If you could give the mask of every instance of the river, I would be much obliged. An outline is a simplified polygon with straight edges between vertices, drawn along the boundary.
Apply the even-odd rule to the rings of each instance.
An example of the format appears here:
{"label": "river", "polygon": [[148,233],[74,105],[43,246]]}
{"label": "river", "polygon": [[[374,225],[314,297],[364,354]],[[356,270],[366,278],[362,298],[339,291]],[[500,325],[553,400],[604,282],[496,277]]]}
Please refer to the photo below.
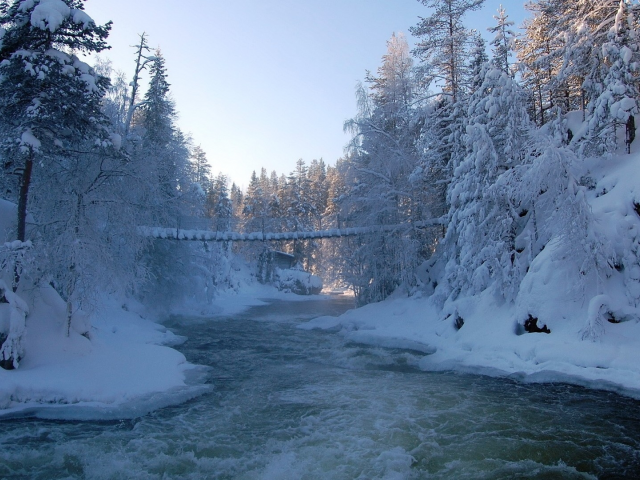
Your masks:
{"label": "river", "polygon": [[510,380],[465,374],[421,372],[416,365],[423,354],[406,350],[377,348],[349,343],[334,332],[296,330],[296,324],[319,315],[337,315],[352,306],[349,297],[294,302],[274,302],[232,317],[198,318],[170,318],[165,325],[189,339],[179,348],[191,362],[210,366],[211,392],[186,403],[157,411],[135,420],[104,422],[76,422],[24,419],[0,421],[0,478],[95,478],[332,479],[625,478],[640,478],[640,402],[615,394],[562,384],[524,384]]}

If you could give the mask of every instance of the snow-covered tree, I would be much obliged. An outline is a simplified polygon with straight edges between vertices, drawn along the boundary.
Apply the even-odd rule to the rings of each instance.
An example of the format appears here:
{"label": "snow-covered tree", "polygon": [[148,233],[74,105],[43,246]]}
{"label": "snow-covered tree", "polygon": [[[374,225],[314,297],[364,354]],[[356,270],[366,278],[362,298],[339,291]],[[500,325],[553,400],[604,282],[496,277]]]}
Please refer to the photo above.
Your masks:
{"label": "snow-covered tree", "polygon": [[493,17],[497,22],[497,26],[489,28],[489,32],[494,33],[494,38],[491,43],[493,52],[493,61],[495,66],[504,72],[510,73],[511,67],[510,59],[512,55],[515,38],[515,34],[511,29],[515,23],[508,20],[508,16],[503,6],[501,4],[498,10],[498,15]]}
{"label": "snow-covered tree", "polygon": [[191,161],[191,178],[194,183],[197,184],[205,191],[207,190],[212,181],[211,174],[211,167],[208,161],[206,153],[199,144],[193,148],[191,152],[190,163]]}
{"label": "snow-covered tree", "polygon": [[213,219],[215,231],[229,231],[231,227],[231,223],[233,215],[231,198],[229,196],[228,179],[224,174],[219,173],[212,183],[209,191],[207,195],[207,215]]}
{"label": "snow-covered tree", "polygon": [[133,155],[139,176],[145,178],[144,191],[140,192],[149,206],[149,214],[154,216],[151,224],[167,225],[174,224],[181,215],[200,214],[203,206],[204,196],[201,189],[195,187],[189,175],[190,165],[190,149],[189,140],[175,125],[177,115],[173,101],[170,96],[170,86],[164,58],[157,50],[149,66],[149,87],[144,96],[144,100],[133,128],[140,139],[133,151]]}
{"label": "snow-covered tree", "polygon": [[96,73],[102,76],[110,79],[110,84],[103,99],[103,111],[109,120],[114,131],[124,140],[125,135],[125,126],[127,119],[127,112],[129,101],[130,88],[124,72],[120,71],[115,71],[111,61],[105,57],[98,57],[94,66]]}
{"label": "snow-covered tree", "polygon": [[509,73],[487,63],[484,67],[483,85],[472,95],[467,116],[468,122],[465,139],[466,153],[464,160],[454,170],[448,192],[449,214],[449,224],[444,242],[447,248],[446,287],[441,288],[441,294],[454,298],[462,293],[477,294],[493,284],[506,299],[513,300],[524,272],[517,260],[516,238],[519,234],[519,218],[521,211],[513,195],[501,186],[500,177],[509,170],[520,165],[524,160],[529,132],[532,127],[525,106],[525,95]]}
{"label": "snow-covered tree", "polygon": [[244,218],[251,220],[252,219],[261,219],[265,217],[267,212],[265,201],[265,195],[260,180],[254,169],[252,173],[249,184],[243,198],[242,214]]}
{"label": "snow-covered tree", "polygon": [[232,207],[233,216],[239,218],[242,216],[242,212],[244,203],[244,195],[241,189],[233,182],[230,189],[230,196]]}
{"label": "snow-covered tree", "polygon": [[[394,35],[388,43],[387,52],[376,77],[368,74],[368,82],[372,84],[371,93],[361,85],[357,93],[359,111],[357,116],[345,123],[345,129],[352,133],[347,181],[347,192],[341,200],[341,217],[360,225],[395,225],[417,219],[415,191],[409,177],[419,164],[418,142],[422,131],[422,118],[414,107],[415,83],[413,76],[412,64],[404,36]],[[349,258],[345,258],[345,274],[356,289],[359,302],[365,303],[383,299],[402,283],[412,283],[412,270],[418,261],[419,244],[411,228],[401,228],[390,234],[373,234],[365,239],[354,239]]]}
{"label": "snow-covered tree", "polygon": [[[0,9],[4,36],[1,41],[0,54],[5,60],[0,64],[0,106],[4,156],[20,179],[20,188],[15,198],[18,204],[18,240],[26,240],[25,222],[27,207],[35,222],[29,235],[34,241],[32,252],[38,267],[29,272],[31,282],[51,283],[67,303],[67,335],[72,327],[80,333],[90,335],[88,324],[75,321],[79,309],[88,307],[91,299],[100,290],[117,289],[130,292],[144,273],[139,262],[139,252],[145,241],[134,235],[139,209],[130,192],[140,184],[131,182],[130,160],[120,150],[121,138],[117,133],[121,110],[109,108],[120,102],[104,96],[110,91],[108,78],[98,73],[72,53],[93,53],[105,49],[110,24],[98,27],[85,12],[82,1],[43,0],[39,2],[1,2]],[[109,68],[103,65],[101,71],[108,74]]]}
{"label": "snow-covered tree", "polygon": [[634,116],[639,113],[638,100],[640,93],[638,86],[638,78],[640,47],[636,31],[636,20],[630,5],[621,0],[614,24],[610,29],[607,40],[602,46],[603,56],[608,68],[603,84],[603,90],[590,107],[590,114],[588,118],[591,142],[595,144],[595,148],[601,148],[605,151],[613,151],[617,146],[617,131],[622,127],[625,132],[625,141],[627,152],[630,152],[630,146],[635,137],[635,123]]}
{"label": "snow-covered tree", "polygon": [[471,80],[470,85],[470,94],[473,94],[482,84],[484,80],[483,76],[484,72],[485,64],[489,62],[489,58],[486,52],[486,43],[483,38],[478,32],[474,32],[473,39],[473,45],[470,51],[469,74]]}
{"label": "snow-covered tree", "polygon": [[[534,155],[518,169],[509,172],[504,177],[504,184],[508,186],[526,214],[521,220],[528,222],[518,240],[518,249],[525,255],[535,256],[551,242],[558,242],[555,248],[557,258],[567,262],[574,274],[571,285],[575,295],[583,300],[588,287],[593,284],[598,289],[602,288],[602,279],[610,275],[614,262],[614,256],[610,246],[598,231],[591,208],[587,200],[587,187],[581,184],[579,179],[581,162],[574,152],[562,145],[562,136],[557,132],[552,132],[553,136],[543,132],[538,133],[539,137],[535,139]],[[602,294],[597,289],[594,294]]]}
{"label": "snow-covered tree", "polygon": [[147,34],[143,33],[139,35],[141,41],[133,47],[136,48],[135,57],[135,65],[133,77],[130,83],[131,91],[128,97],[128,103],[124,125],[124,138],[128,142],[131,127],[136,113],[145,104],[139,100],[139,93],[141,86],[141,75],[143,71],[147,69],[150,63],[154,61],[155,57],[151,53],[151,49],[148,44]]}
{"label": "snow-covered tree", "polygon": [[322,159],[319,160],[313,159],[310,164],[308,174],[310,190],[308,195],[312,213],[315,219],[315,227],[321,229],[322,225],[321,219],[327,208],[328,196],[327,173],[326,165]]}
{"label": "snow-covered tree", "polygon": [[517,40],[517,51],[523,85],[530,93],[530,111],[535,122],[539,126],[544,125],[549,118],[548,111],[553,107],[555,94],[551,84],[558,75],[559,70],[562,65],[562,58],[558,53],[561,43],[554,33],[555,25],[554,21],[558,12],[547,2],[532,2],[525,6],[533,12],[533,18],[524,21],[525,37]]}
{"label": "snow-covered tree", "polygon": [[74,147],[79,142],[90,140],[95,147],[109,146],[112,142],[107,121],[101,110],[101,102],[108,85],[108,79],[97,75],[91,67],[69,52],[95,53],[105,49],[110,25],[98,26],[84,11],[84,2],[80,0],[46,0],[38,3],[31,1],[5,1],[0,4],[0,26],[2,34],[0,43],[0,115],[4,120],[2,124],[5,155],[20,178],[18,198],[18,240],[25,241],[25,223],[33,170],[49,163],[52,157]]}
{"label": "snow-covered tree", "polygon": [[[610,63],[605,59],[604,44],[611,43],[610,34],[617,24],[620,0],[537,0],[526,5],[534,14],[534,18],[525,22],[526,36],[518,41],[518,55],[523,65],[523,77],[536,89],[535,96],[538,124],[544,124],[547,119],[546,113],[555,107],[559,107],[563,113],[575,110],[583,110],[586,114],[593,111],[595,100],[606,90],[605,81]],[[626,1],[622,3],[630,7],[630,15],[637,10],[637,6],[631,6]]]}

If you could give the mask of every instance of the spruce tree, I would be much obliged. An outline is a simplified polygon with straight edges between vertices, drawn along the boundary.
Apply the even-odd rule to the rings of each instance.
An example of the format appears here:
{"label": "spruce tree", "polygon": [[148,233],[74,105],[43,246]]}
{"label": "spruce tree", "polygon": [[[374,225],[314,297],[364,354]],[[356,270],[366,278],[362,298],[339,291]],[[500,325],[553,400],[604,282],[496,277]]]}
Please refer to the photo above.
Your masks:
{"label": "spruce tree", "polygon": [[634,116],[639,113],[638,104],[638,98],[640,94],[637,77],[640,46],[635,29],[635,19],[631,8],[625,1],[621,0],[614,24],[611,28],[608,35],[608,41],[603,45],[602,49],[608,68],[603,84],[603,91],[595,100],[591,108],[589,123],[591,142],[595,148],[603,148],[607,151],[613,151],[617,146],[617,131],[622,128],[626,132],[625,139],[626,149],[629,154],[631,144],[635,136],[635,125]]}
{"label": "spruce tree", "polygon": [[512,54],[515,37],[515,33],[509,28],[514,26],[514,22],[508,20],[508,16],[503,6],[501,4],[498,10],[498,15],[494,16],[497,21],[497,26],[489,28],[489,32],[494,33],[494,38],[491,43],[493,50],[493,61],[495,66],[506,73],[510,73],[510,58]]}

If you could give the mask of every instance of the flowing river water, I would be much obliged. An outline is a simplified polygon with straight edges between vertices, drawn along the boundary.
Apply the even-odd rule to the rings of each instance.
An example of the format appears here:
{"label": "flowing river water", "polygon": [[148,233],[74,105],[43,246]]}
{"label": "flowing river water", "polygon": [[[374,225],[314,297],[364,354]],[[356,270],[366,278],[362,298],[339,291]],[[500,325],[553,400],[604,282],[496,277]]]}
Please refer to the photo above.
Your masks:
{"label": "flowing river water", "polygon": [[134,420],[107,422],[71,422],[30,419],[0,421],[0,478],[50,479],[59,478],[120,478],[321,479],[393,479],[640,478],[640,402],[615,394],[561,384],[524,384],[509,380],[463,374],[421,372],[416,366],[422,353],[349,344],[338,333],[296,330],[296,324],[319,315],[336,315],[352,307],[350,298],[339,297],[331,299],[273,303],[251,309],[240,315],[207,319],[171,318],[166,324],[178,334],[189,337],[179,348],[191,362],[210,366],[211,392],[186,403],[158,411]]}

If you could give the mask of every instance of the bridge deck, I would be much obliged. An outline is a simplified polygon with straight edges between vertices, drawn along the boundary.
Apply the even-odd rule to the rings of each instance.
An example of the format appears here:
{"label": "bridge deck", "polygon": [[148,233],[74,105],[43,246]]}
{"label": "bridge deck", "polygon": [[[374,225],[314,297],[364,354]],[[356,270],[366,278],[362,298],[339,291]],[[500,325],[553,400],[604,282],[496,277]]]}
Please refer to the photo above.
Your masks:
{"label": "bridge deck", "polygon": [[158,227],[140,227],[141,235],[159,239],[168,239],[190,241],[274,241],[333,238],[362,235],[381,232],[389,232],[409,228],[422,228],[443,224],[442,218],[396,225],[385,225],[323,230],[319,231],[266,233],[260,232],[247,233],[229,232],[219,232],[207,230],[193,230]]}

